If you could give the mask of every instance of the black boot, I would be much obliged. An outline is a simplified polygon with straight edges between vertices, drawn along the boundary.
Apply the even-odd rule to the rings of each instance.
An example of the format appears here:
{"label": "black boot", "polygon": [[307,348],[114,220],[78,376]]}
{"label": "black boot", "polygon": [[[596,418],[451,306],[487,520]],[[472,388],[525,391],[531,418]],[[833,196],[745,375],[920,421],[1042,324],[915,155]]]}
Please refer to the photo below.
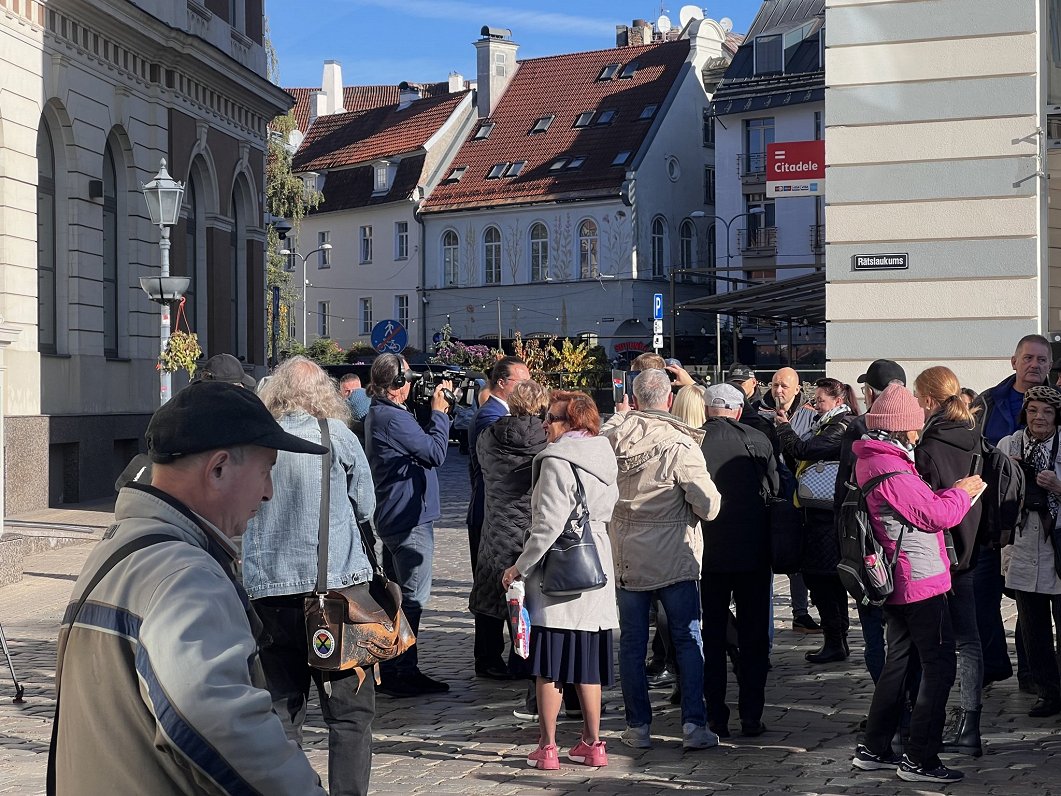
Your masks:
{"label": "black boot", "polygon": [[820,664],[843,661],[847,659],[848,652],[842,636],[826,633],[823,645],[818,651],[806,653],[805,658],[808,662],[815,664]]}
{"label": "black boot", "polygon": [[980,724],[981,708],[974,710],[962,710],[957,724],[953,733],[943,738],[941,752],[960,754],[979,757],[983,754],[980,732]]}

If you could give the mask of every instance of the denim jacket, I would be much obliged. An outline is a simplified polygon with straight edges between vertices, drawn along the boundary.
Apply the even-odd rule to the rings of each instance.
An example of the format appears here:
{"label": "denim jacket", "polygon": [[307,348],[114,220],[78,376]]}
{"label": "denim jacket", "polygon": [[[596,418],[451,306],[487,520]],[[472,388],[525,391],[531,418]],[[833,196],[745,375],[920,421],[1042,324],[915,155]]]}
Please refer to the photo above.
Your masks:
{"label": "denim jacket", "polygon": [[[262,504],[243,537],[243,577],[246,590],[251,598],[310,593],[316,582],[320,507],[322,457],[280,451],[273,472],[274,494],[271,500]],[[370,523],[375,507],[375,496],[368,463],[362,448],[354,435],[341,421],[330,419],[328,423],[333,448],[329,520],[328,588],[340,588],[369,581],[371,569],[357,525],[358,521]],[[317,419],[300,411],[281,417],[278,422],[286,431],[313,442],[320,442],[321,437]]]}

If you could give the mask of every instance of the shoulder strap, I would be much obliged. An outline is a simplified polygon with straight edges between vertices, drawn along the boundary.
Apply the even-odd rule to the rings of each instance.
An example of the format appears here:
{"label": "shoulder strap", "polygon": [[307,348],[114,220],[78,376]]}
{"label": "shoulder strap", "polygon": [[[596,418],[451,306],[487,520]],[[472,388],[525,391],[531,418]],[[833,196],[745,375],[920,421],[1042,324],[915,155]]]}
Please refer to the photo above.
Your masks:
{"label": "shoulder strap", "polygon": [[[98,569],[82,593],[77,603],[68,610],[63,620],[63,624],[68,624],[72,627],[89,596],[102,579],[120,562],[134,552],[159,543],[180,540],[176,537],[166,534],[148,534],[133,540],[123,545],[110,556]],[[59,690],[57,685],[51,739],[47,769],[46,793],[50,796],[54,796],[56,792],[56,775],[55,771],[60,711]],[[56,672],[56,682],[61,683],[61,670]]]}
{"label": "shoulder strap", "polygon": [[321,435],[321,444],[328,449],[322,457],[322,471],[318,545],[318,567],[316,589],[316,593],[322,595],[328,592],[327,581],[330,496],[330,475],[332,459],[332,450],[330,433],[326,419],[318,419]]}
{"label": "shoulder strap", "polygon": [[904,471],[895,471],[878,475],[872,478],[864,485],[860,488],[863,498],[868,497],[869,493],[873,491],[878,486],[885,481],[893,477],[904,473]]}

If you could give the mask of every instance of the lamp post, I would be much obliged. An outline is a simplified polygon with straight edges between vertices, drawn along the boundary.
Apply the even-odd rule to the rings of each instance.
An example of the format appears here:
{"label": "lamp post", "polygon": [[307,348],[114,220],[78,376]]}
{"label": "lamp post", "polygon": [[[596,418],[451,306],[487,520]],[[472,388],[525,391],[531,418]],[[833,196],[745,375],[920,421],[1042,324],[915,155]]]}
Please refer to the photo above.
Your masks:
{"label": "lamp post", "polygon": [[[169,277],[170,227],[178,222],[185,187],[183,183],[173,180],[166,168],[166,159],[161,158],[159,171],[151,182],[141,185],[152,224],[160,227],[160,277],[140,277],[140,284],[151,300],[161,304],[160,335],[160,355],[165,352],[170,336],[171,323],[170,319],[171,303],[181,298],[190,284],[190,277]],[[160,406],[170,399],[171,374],[160,368]]]}
{"label": "lamp post", "polygon": [[283,256],[292,256],[299,257],[302,261],[302,302],[303,306],[302,315],[302,345],[304,349],[307,345],[307,297],[308,291],[307,262],[310,256],[323,251],[329,251],[333,248],[330,243],[326,243],[321,246],[304,255],[289,249],[282,249],[279,253]]}

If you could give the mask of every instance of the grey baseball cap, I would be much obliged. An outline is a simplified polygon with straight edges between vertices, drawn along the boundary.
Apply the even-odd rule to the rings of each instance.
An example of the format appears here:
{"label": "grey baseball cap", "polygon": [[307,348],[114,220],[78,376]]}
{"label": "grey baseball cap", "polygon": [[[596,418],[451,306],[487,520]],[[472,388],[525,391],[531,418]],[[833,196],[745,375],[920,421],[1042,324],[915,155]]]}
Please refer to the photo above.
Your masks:
{"label": "grey baseball cap", "polygon": [[730,384],[724,383],[712,385],[705,390],[704,396],[705,406],[709,408],[722,408],[732,410],[743,408],[745,401],[745,397],[742,391]]}

